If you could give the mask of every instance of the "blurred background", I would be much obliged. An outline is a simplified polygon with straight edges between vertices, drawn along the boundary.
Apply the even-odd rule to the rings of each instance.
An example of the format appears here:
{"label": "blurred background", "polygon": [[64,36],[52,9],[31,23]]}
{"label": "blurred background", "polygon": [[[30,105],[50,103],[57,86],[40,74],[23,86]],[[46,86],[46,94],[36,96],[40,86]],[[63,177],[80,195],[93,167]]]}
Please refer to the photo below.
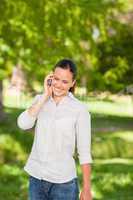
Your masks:
{"label": "blurred background", "polygon": [[[19,129],[16,124],[17,116],[25,109],[29,106],[34,95],[43,91],[43,82],[44,78],[51,70],[54,64],[61,58],[70,58],[74,60],[78,68],[77,87],[75,93],[76,96],[87,105],[92,117],[92,153],[93,159],[91,180],[92,182],[92,192],[94,200],[133,200],[133,96],[133,0],[46,0],[0,0],[0,178],[0,200],[27,200],[28,182],[28,175],[22,170],[30,151],[33,139],[33,131],[25,132]],[[81,173],[80,166],[77,160],[77,168],[80,187],[82,178]]]}

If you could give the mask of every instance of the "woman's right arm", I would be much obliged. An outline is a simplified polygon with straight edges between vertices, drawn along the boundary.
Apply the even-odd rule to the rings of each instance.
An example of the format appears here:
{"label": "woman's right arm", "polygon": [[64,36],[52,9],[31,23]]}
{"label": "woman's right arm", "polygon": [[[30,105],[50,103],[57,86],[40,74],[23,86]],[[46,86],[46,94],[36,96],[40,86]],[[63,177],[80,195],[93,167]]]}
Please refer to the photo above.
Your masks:
{"label": "woman's right arm", "polygon": [[31,129],[34,125],[37,118],[38,114],[40,111],[42,107],[48,99],[48,97],[52,95],[52,86],[48,86],[47,84],[47,80],[52,78],[54,76],[51,74],[47,76],[44,81],[44,87],[45,93],[42,95],[37,95],[34,99],[32,104],[31,107],[30,107],[26,110],[20,114],[17,120],[18,127],[24,130]]}
{"label": "woman's right arm", "polygon": [[34,99],[32,105],[26,110],[19,115],[17,121],[18,127],[24,130],[26,130],[31,129],[34,125],[37,118],[39,112],[46,101],[47,101],[48,97],[44,95],[37,95]]}

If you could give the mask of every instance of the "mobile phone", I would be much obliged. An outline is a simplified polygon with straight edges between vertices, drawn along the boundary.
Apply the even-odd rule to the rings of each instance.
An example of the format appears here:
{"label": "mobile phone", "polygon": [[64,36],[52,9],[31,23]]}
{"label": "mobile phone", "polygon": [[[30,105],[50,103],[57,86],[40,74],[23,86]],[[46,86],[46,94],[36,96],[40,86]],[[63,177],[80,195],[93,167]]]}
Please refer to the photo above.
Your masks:
{"label": "mobile phone", "polygon": [[52,82],[52,79],[48,79],[47,81],[47,85],[50,86],[51,86]]}

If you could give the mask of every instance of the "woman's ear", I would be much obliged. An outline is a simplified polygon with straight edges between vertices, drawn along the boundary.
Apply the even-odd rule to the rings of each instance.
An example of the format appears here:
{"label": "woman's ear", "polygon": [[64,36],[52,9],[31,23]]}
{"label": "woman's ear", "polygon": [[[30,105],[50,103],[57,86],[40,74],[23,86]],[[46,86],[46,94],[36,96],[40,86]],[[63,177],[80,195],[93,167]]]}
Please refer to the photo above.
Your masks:
{"label": "woman's ear", "polygon": [[72,88],[76,83],[76,80],[73,80],[72,84]]}
{"label": "woman's ear", "polygon": [[68,90],[74,94],[76,85],[76,80],[73,80],[71,88]]}

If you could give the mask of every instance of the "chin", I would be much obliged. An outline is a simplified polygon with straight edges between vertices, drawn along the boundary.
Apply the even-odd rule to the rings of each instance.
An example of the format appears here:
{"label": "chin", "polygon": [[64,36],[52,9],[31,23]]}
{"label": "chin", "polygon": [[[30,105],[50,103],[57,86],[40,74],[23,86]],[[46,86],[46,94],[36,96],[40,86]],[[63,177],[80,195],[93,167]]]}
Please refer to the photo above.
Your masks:
{"label": "chin", "polygon": [[57,97],[62,97],[67,95],[67,93],[59,92],[61,93],[54,91],[53,90],[53,95]]}
{"label": "chin", "polygon": [[54,91],[53,92],[54,95],[59,97],[64,95],[62,94],[64,93],[59,93]]}

